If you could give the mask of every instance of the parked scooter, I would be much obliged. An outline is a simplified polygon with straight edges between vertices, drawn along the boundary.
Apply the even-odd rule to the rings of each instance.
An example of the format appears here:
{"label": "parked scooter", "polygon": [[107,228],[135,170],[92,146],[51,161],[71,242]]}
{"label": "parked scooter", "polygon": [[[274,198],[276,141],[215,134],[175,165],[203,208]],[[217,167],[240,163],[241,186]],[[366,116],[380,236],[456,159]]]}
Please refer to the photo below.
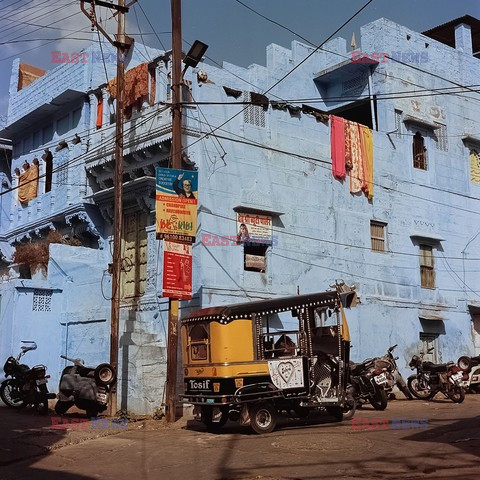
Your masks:
{"label": "parked scooter", "polygon": [[393,352],[398,345],[396,343],[394,346],[390,347],[385,355],[373,359],[374,366],[375,370],[373,372],[377,383],[383,385],[388,397],[391,394],[394,386],[396,385],[400,391],[404,394],[407,399],[411,400],[412,396],[403,377],[398,369],[396,362],[399,357],[394,357]]}
{"label": "parked scooter", "polygon": [[387,406],[388,400],[386,392],[383,386],[386,383],[387,379],[375,374],[374,359],[368,359],[363,362],[358,364],[350,362],[350,383],[353,388],[353,396],[355,400],[356,408],[360,408],[364,404],[368,402],[377,410],[384,410]]}
{"label": "parked scooter", "polygon": [[2,400],[8,407],[19,409],[28,406],[33,406],[38,413],[43,415],[48,413],[48,399],[52,399],[57,396],[53,393],[49,393],[47,387],[48,379],[51,375],[46,375],[46,367],[43,365],[38,365],[31,368],[28,365],[20,363],[20,359],[28,351],[37,349],[36,343],[31,341],[21,341],[29,346],[22,346],[20,354],[15,358],[12,356],[8,358],[4,366],[5,377],[12,377],[4,380],[0,386],[0,396]]}
{"label": "parked scooter", "polygon": [[480,355],[474,357],[462,356],[458,359],[457,366],[462,370],[467,374],[468,374],[468,378],[462,382],[462,386],[468,391],[476,393],[480,393]]}
{"label": "parked scooter", "polygon": [[63,414],[74,405],[78,408],[86,411],[88,417],[96,417],[98,413],[106,410],[108,403],[108,395],[116,380],[116,372],[110,364],[106,363],[101,364],[96,367],[86,367],[82,359],[74,359],[61,355],[62,358],[73,363],[75,365],[65,367],[60,380],[59,389],[58,400],[55,406],[55,412],[58,414]]}
{"label": "parked scooter", "polygon": [[[463,402],[465,398],[465,392],[460,383],[468,377],[461,369],[456,366],[454,362],[449,362],[446,364],[435,364],[431,362],[424,362],[423,360],[425,353],[422,352],[418,355],[413,355],[409,365],[412,369],[417,369],[417,374],[413,375],[408,378],[408,386],[410,391],[416,398],[429,400],[433,398],[438,392],[442,392],[446,397],[457,403]],[[431,347],[426,353],[433,351]]]}

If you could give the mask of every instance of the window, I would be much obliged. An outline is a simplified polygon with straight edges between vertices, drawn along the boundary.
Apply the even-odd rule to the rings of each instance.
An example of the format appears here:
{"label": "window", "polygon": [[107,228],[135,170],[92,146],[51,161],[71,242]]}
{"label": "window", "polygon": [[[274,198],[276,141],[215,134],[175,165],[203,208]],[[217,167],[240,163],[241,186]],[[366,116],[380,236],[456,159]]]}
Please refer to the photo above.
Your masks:
{"label": "window", "polygon": [[33,133],[33,148],[34,149],[38,148],[41,144],[41,132],[39,131]]}
{"label": "window", "polygon": [[266,252],[269,245],[252,245],[244,244],[244,270],[249,271],[260,272],[265,273],[266,269]]}
{"label": "window", "polygon": [[33,295],[33,303],[32,310],[40,312],[51,312],[51,307],[52,291],[44,289],[35,289]]}
{"label": "window", "polygon": [[400,110],[395,109],[395,124],[396,136],[399,138],[403,137],[402,136],[402,111]]}
{"label": "window", "polygon": [[438,127],[435,132],[437,141],[436,144],[437,149],[443,151],[448,151],[447,132],[447,126],[443,124],[437,123],[436,124]]}
{"label": "window", "polygon": [[[244,111],[244,122],[250,124],[260,127],[266,127],[265,118],[265,111],[262,106],[252,105],[246,105]],[[243,102],[252,102],[251,92],[243,92]]]}
{"label": "window", "polygon": [[75,110],[74,110],[72,114],[72,128],[74,129],[79,125],[81,118],[82,110],[83,109],[79,108]]}
{"label": "window", "polygon": [[50,151],[47,151],[42,157],[45,163],[45,193],[50,192],[52,187],[53,164],[53,157]]}
{"label": "window", "polygon": [[423,170],[427,170],[427,163],[426,150],[424,138],[418,130],[413,137],[413,163],[414,167]]}
{"label": "window", "polygon": [[[437,364],[438,334],[435,334],[420,332],[421,350],[425,354],[423,360],[432,362]],[[428,352],[429,349],[433,349],[432,351]]]}
{"label": "window", "polygon": [[432,246],[428,245],[419,245],[420,253],[420,265],[421,287],[424,288],[428,288],[432,289],[435,288],[435,278],[434,263],[433,250]]}
{"label": "window", "polygon": [[378,252],[385,252],[385,230],[386,224],[376,221],[371,221],[370,224],[371,246],[371,250]]}
{"label": "window", "polygon": [[203,324],[197,324],[190,328],[189,335],[189,340],[190,360],[194,361],[199,360],[207,360],[208,356],[208,337],[207,326]]}
{"label": "window", "polygon": [[470,160],[470,178],[471,182],[475,184],[480,185],[480,155],[477,149],[471,149],[469,154]]}
{"label": "window", "polygon": [[57,133],[59,136],[63,135],[67,132],[69,131],[69,115],[65,115],[65,116],[57,120]]}
{"label": "window", "polygon": [[43,129],[43,144],[45,144],[49,142],[53,139],[53,125],[51,124],[44,128]]}

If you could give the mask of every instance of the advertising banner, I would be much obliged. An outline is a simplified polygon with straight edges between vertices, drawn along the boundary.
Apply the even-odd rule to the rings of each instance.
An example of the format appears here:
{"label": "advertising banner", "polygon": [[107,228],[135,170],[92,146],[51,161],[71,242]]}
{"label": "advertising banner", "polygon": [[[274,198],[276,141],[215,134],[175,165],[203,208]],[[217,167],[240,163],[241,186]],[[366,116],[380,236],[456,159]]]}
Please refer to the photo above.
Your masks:
{"label": "advertising banner", "polygon": [[163,287],[162,296],[178,299],[192,299],[192,246],[188,244],[166,241],[164,241],[163,279]]}
{"label": "advertising banner", "polygon": [[157,239],[163,239],[191,243],[195,242],[195,238],[197,222],[198,172],[194,171],[180,170],[156,167],[156,227]]}
{"label": "advertising banner", "polygon": [[262,244],[272,245],[272,217],[270,216],[247,213],[237,213],[237,240],[239,243]]}

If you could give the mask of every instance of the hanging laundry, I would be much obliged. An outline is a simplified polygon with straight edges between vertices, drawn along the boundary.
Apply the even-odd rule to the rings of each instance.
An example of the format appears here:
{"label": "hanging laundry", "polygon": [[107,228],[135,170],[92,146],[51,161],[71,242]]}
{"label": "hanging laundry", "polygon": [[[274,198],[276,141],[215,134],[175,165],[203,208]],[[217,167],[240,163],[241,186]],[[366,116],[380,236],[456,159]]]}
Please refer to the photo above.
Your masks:
{"label": "hanging laundry", "polygon": [[362,151],[364,170],[363,187],[362,189],[370,201],[373,197],[374,186],[373,181],[373,137],[371,129],[363,125],[358,125],[361,129],[361,133]]}
{"label": "hanging laundry", "polygon": [[349,125],[351,158],[352,166],[350,173],[350,189],[351,193],[356,193],[362,191],[364,184],[364,159],[365,155],[362,151],[362,126],[355,122],[347,121]]}
{"label": "hanging laundry", "polygon": [[103,98],[101,95],[99,98],[98,96],[97,108],[97,112],[96,125],[97,129],[101,128],[103,124]]}
{"label": "hanging laundry", "polygon": [[38,165],[34,164],[27,168],[24,173],[19,176],[18,201],[22,203],[26,203],[33,199],[37,197],[38,187],[38,175],[39,177]]}
{"label": "hanging laundry", "polygon": [[[125,84],[124,107],[125,109],[132,106],[135,102],[135,101],[140,99],[144,96],[148,96],[149,92],[148,83],[148,63],[143,63],[129,70],[125,74]],[[116,98],[116,86],[117,81],[116,77],[108,83],[108,92],[112,97]]]}
{"label": "hanging laundry", "polygon": [[345,148],[346,144],[345,139],[345,125],[343,117],[338,117],[331,115],[331,149],[332,169],[332,173],[335,178],[342,180],[346,178],[345,157]]}

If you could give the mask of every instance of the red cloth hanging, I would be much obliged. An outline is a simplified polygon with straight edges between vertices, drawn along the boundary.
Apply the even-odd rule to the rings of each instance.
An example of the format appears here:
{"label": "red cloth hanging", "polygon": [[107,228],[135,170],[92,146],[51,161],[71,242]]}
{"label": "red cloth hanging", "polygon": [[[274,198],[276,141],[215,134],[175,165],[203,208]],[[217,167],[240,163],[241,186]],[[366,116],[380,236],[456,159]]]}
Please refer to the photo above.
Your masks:
{"label": "red cloth hanging", "polygon": [[97,108],[96,128],[101,128],[103,123],[103,98],[101,95],[98,99]]}
{"label": "red cloth hanging", "polygon": [[345,155],[345,125],[343,117],[338,117],[331,115],[331,149],[332,169],[332,173],[335,178],[342,180],[346,178]]}

